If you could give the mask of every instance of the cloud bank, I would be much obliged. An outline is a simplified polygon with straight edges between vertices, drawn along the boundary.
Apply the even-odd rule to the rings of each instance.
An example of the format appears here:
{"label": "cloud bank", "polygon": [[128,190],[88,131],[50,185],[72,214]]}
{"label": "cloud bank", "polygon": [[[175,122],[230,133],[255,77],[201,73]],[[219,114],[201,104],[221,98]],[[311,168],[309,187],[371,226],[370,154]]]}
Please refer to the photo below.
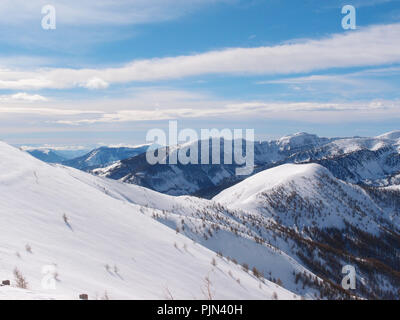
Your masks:
{"label": "cloud bank", "polygon": [[70,69],[66,68],[52,68],[29,71],[4,69],[0,71],[0,89],[33,90],[48,88],[55,88],[59,89],[83,86],[89,88],[106,88],[110,84],[117,84],[135,82],[147,82],[216,74],[243,75],[271,75],[304,73],[325,69],[382,65],[400,62],[400,24],[389,24],[369,27],[358,31],[341,33],[317,40],[308,40],[301,42],[288,43],[276,46],[249,48],[234,48],[208,52],[194,55],[141,60],[137,60],[121,67],[113,68]]}

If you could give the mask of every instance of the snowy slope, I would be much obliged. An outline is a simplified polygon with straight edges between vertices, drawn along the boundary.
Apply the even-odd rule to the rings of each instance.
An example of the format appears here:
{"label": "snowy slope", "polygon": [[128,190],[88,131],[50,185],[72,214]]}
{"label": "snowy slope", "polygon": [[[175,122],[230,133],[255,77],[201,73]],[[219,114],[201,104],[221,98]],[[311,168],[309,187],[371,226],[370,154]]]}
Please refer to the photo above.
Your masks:
{"label": "snowy slope", "polygon": [[[399,232],[400,220],[398,194],[388,188],[366,189],[338,180],[325,168],[316,164],[293,165],[289,164],[263,171],[224,191],[212,201],[188,196],[174,197],[158,193],[142,187],[91,175],[78,170],[60,165],[47,165],[8,145],[0,144],[0,179],[0,279],[13,279],[12,272],[16,266],[29,281],[29,290],[0,287],[0,298],[31,299],[74,299],[81,293],[88,293],[91,299],[101,298],[106,290],[111,299],[150,298],[167,298],[172,294],[174,298],[203,299],[207,277],[211,278],[213,298],[254,299],[271,298],[276,290],[279,298],[294,298],[293,293],[310,298],[324,298],[333,299],[347,297],[340,287],[341,267],[350,261],[358,267],[362,290],[357,293],[364,297],[392,298],[398,280],[391,270],[397,265],[396,256],[400,251],[390,232],[385,234],[384,229]],[[58,279],[57,290],[45,290],[41,288],[42,266],[57,264]],[[286,290],[267,280],[257,280],[251,271],[243,271],[254,267],[268,279],[282,285]],[[385,291],[377,291],[380,281],[385,281]],[[379,261],[386,268],[376,267],[373,261]],[[69,227],[63,219],[64,213],[68,218]],[[25,251],[28,244],[32,249],[32,253]],[[210,264],[215,257],[216,266]]]}
{"label": "snowy slope", "polygon": [[395,130],[397,131],[392,131],[379,136],[377,138],[385,139],[396,140],[400,140],[400,130]]}
{"label": "snowy slope", "polygon": [[400,247],[398,240],[400,236],[400,194],[397,188],[387,188],[361,187],[337,179],[325,168],[317,164],[285,164],[259,173],[223,191],[212,199],[230,210],[241,210],[258,221],[271,221],[277,231],[273,238],[281,239],[274,242],[275,246],[304,265],[309,270],[324,279],[328,278],[334,283],[340,283],[341,268],[349,263],[356,266],[359,281],[358,294],[373,299],[392,299],[398,296],[398,284],[400,280],[398,269],[398,258]]}
{"label": "snowy slope", "polygon": [[[295,225],[299,228],[315,226],[321,228],[332,227],[345,228],[345,222],[356,224],[364,230],[376,234],[380,228],[376,221],[382,213],[381,209],[369,198],[365,191],[359,187],[351,185],[337,179],[325,168],[317,164],[286,164],[259,173],[217,195],[214,200],[223,204],[230,208],[239,209],[263,214],[275,219],[281,224],[288,226]],[[352,208],[349,204],[353,204],[357,209]]]}
{"label": "snowy slope", "polygon": [[323,145],[331,141],[331,139],[323,138],[318,137],[317,135],[300,132],[301,133],[296,133],[292,135],[285,136],[279,139],[276,143],[281,151],[287,150],[291,150],[302,149],[309,147],[315,147]]}
{"label": "snowy slope", "polygon": [[[271,299],[275,291],[281,299],[293,299],[292,293],[268,281],[264,284],[235,264],[224,259],[216,257],[215,253],[179,234],[142,213],[144,207],[114,197],[82,180],[96,178],[79,171],[82,179],[78,179],[78,171],[59,166],[53,167],[33,158],[27,154],[0,142],[0,229],[0,279],[13,279],[13,270],[17,267],[29,283],[29,290],[0,287],[0,298],[40,299],[45,298],[76,299],[80,293],[87,293],[91,299],[103,297],[105,290],[111,299],[168,299],[171,295],[176,299],[205,299],[206,276],[210,279],[213,297],[217,299]],[[57,270],[56,290],[44,289],[41,284],[43,278],[42,267],[53,264]],[[216,258],[217,266],[211,264],[212,258]],[[62,218],[65,213],[67,222]]]}
{"label": "snowy slope", "polygon": [[257,197],[257,194],[271,189],[280,184],[283,184],[290,181],[308,174],[314,175],[319,169],[322,170],[318,165],[297,165],[287,164],[267,170],[257,174],[234,186],[222,192],[214,198],[214,200],[234,207],[241,206],[248,204],[253,204]]}
{"label": "snowy slope", "polygon": [[[248,222],[251,216],[246,213],[238,211],[229,211],[213,201],[187,196],[175,197],[158,193],[149,189],[108,179],[83,174],[79,171],[72,168],[64,168],[70,175],[108,195],[122,201],[137,204],[143,206],[140,210],[144,214],[154,218],[173,229],[184,234],[197,243],[234,260],[241,264],[247,264],[251,270],[254,266],[268,278],[281,280],[285,288],[298,294],[310,297],[314,291],[295,283],[295,277],[292,273],[305,273],[315,277],[313,273],[306,269],[297,261],[269,241],[265,243],[257,243],[254,238],[260,236],[258,228],[264,223],[267,228],[271,227],[267,220],[255,228]],[[264,235],[267,238],[273,238],[272,234],[266,231]]]}

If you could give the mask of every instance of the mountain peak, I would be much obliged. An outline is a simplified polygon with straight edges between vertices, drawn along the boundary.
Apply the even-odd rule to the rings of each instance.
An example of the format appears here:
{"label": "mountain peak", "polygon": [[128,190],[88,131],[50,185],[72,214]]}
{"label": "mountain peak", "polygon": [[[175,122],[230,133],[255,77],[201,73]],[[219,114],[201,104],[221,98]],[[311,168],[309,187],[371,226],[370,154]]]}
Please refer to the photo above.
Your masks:
{"label": "mountain peak", "polygon": [[227,204],[238,203],[242,203],[254,198],[258,194],[271,189],[279,185],[285,184],[298,178],[301,177],[313,178],[318,175],[325,174],[329,176],[332,176],[330,172],[321,165],[311,163],[309,164],[286,164],[263,171],[262,171],[231,187],[221,192],[220,194],[213,198],[213,200],[220,201]]}
{"label": "mountain peak", "polygon": [[299,132],[294,134],[282,137],[278,141],[281,146],[287,148],[295,148],[308,145],[318,145],[320,142],[320,138],[316,135],[303,132]]}
{"label": "mountain peak", "polygon": [[392,131],[381,135],[376,138],[379,138],[392,140],[396,140],[400,139],[400,130],[394,130],[396,131]]}

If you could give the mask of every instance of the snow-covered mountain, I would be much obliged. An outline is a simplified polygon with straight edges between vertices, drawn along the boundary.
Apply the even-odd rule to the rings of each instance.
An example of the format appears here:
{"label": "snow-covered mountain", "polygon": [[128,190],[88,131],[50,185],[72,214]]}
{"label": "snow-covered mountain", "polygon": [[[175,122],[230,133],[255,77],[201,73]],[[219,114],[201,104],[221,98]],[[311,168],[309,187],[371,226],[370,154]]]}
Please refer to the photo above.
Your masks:
{"label": "snow-covered mountain", "polygon": [[[77,299],[79,294],[86,293],[91,299],[108,297],[112,299],[203,299],[211,296],[217,299],[294,299],[292,293],[267,280],[259,279],[227,259],[218,258],[215,253],[142,213],[148,208],[122,197],[122,192],[134,194],[137,189],[142,196],[147,196],[146,202],[162,203],[163,195],[134,186],[125,186],[117,182],[98,178],[71,168],[48,165],[13,147],[0,142],[0,167],[8,169],[0,172],[0,280],[10,279],[15,285],[13,271],[18,270],[28,283],[28,289],[9,287],[0,287],[0,298],[51,299]],[[42,284],[51,283],[55,278],[55,289],[46,288]]]}
{"label": "snow-covered mountain", "polygon": [[164,195],[155,202],[150,190],[130,185],[136,192],[128,192],[126,184],[121,183],[118,192],[112,180],[103,180],[110,195],[147,206],[145,213],[205,246],[238,263],[255,267],[269,279],[274,280],[293,292],[315,298],[349,298],[348,293],[341,289],[342,267],[348,264],[356,266],[359,280],[357,295],[367,298],[392,298],[396,296],[399,282],[397,259],[400,247],[395,239],[399,234],[400,219],[400,193],[393,190],[369,187],[365,189],[339,180],[325,168],[316,164],[301,165],[287,164],[261,172],[226,190],[211,201],[187,196],[175,197]]}
{"label": "snow-covered mountain", "polygon": [[93,150],[86,154],[76,158],[68,160],[62,162],[64,165],[76,168],[81,170],[86,171],[96,168],[101,168],[105,166],[109,165],[117,161],[133,157],[146,152],[150,146],[148,145],[141,145],[134,147],[106,147],[104,146]]}
{"label": "snow-covered mountain", "polygon": [[82,146],[70,147],[59,147],[43,146],[39,147],[29,146],[19,146],[20,149],[27,152],[36,158],[42,161],[49,163],[61,163],[68,160],[79,157],[87,153],[89,151]]}
{"label": "snow-covered mountain", "polygon": [[[278,140],[259,142],[254,144],[255,166],[254,174],[263,170],[287,163],[317,163],[329,169],[335,177],[357,184],[381,186],[386,186],[397,180],[393,176],[400,174],[400,131],[371,138],[320,138],[315,135],[300,133],[284,137]],[[222,164],[218,165],[176,164],[160,164],[152,165],[147,163],[145,153],[135,157],[117,162],[107,167],[93,170],[94,174],[147,187],[160,192],[172,195],[194,195],[209,198],[226,188],[232,186],[246,177],[236,176],[235,170],[239,166]],[[220,154],[222,160],[225,144],[221,142]],[[201,142],[196,142],[199,146],[199,159],[201,159]],[[186,144],[177,148],[187,148]]]}
{"label": "snow-covered mountain", "polygon": [[309,151],[296,153],[289,158],[287,162],[300,163],[306,163],[313,162],[318,163],[329,169],[337,178],[350,182],[359,184],[381,186],[389,185],[391,177],[400,173],[400,130],[372,138],[362,138],[340,139]]}
{"label": "snow-covered mountain", "polygon": [[[392,298],[396,296],[399,282],[397,259],[400,247],[396,240],[400,233],[400,197],[400,192],[386,188],[360,187],[337,179],[325,168],[317,164],[285,164],[259,173],[224,191],[211,201],[184,196],[177,198],[163,195],[168,200],[153,202],[139,192],[117,194],[136,203],[147,204],[151,213],[154,207],[162,211],[151,214],[154,218],[175,229],[207,247],[243,264],[254,266],[270,279],[282,283],[284,287],[298,294],[321,298],[348,298],[340,285],[343,276],[341,272],[343,266],[350,264],[356,266],[359,281],[357,294],[365,298]],[[147,193],[152,191],[139,188]]]}
{"label": "snow-covered mountain", "polygon": [[[142,187],[96,176],[68,167],[46,164],[8,145],[0,143],[0,166],[7,169],[0,172],[0,279],[13,279],[13,271],[16,267],[30,284],[28,290],[0,286],[0,298],[27,298],[32,299],[55,298],[76,299],[80,293],[88,293],[90,298],[103,297],[129,299],[205,298],[210,288],[213,298],[240,299],[301,298],[349,298],[354,294],[367,298],[387,298],[397,294],[398,280],[400,190],[389,188],[360,187],[339,180],[318,164],[287,164],[261,172],[224,191],[211,201],[188,196],[176,197],[158,193]],[[340,287],[342,265],[353,264],[358,268],[358,290],[351,294]],[[56,290],[47,290],[41,287],[44,277],[41,273],[43,266],[56,266]]]}
{"label": "snow-covered mountain", "polygon": [[61,163],[67,159],[56,151],[51,149],[31,149],[25,151],[27,152],[36,158],[42,161],[49,163]]}
{"label": "snow-covered mountain", "polygon": [[337,228],[344,229],[347,223],[356,222],[361,229],[375,234],[379,232],[379,225],[378,221],[383,215],[380,208],[373,202],[363,189],[337,179],[325,168],[316,164],[302,164],[298,165],[286,164],[259,173],[232,187],[225,190],[215,197],[214,200],[233,209],[239,209],[251,212],[256,212],[267,216],[284,226],[289,227],[294,225],[300,230],[316,226],[320,228]]}
{"label": "snow-covered mountain", "polygon": [[[189,165],[175,164],[169,164],[169,156],[167,155],[166,164],[160,164],[152,165],[147,162],[145,154],[117,162],[110,166],[104,168],[93,170],[93,173],[101,176],[136,184],[164,193],[172,195],[195,195],[208,198],[244,178],[236,175],[236,170],[239,166],[235,164],[223,164],[217,165],[211,164],[207,165],[187,164]],[[276,141],[271,141],[255,143],[254,147],[256,172],[269,167],[284,160],[294,153],[311,149],[325,144],[332,140],[304,133],[300,133],[292,136],[288,136]],[[225,144],[232,144],[232,141],[226,141],[220,140],[220,159],[224,159]],[[198,144],[199,156],[199,164],[201,157],[201,147],[202,141],[192,143]],[[188,144],[176,147],[179,148],[191,148]],[[243,142],[243,149],[245,149],[245,142]]]}
{"label": "snow-covered mountain", "polygon": [[[325,168],[316,164],[286,164],[259,173],[225,190],[213,199],[231,210],[239,210],[255,216],[257,221],[271,221],[276,230],[281,230],[282,234],[274,235],[280,240],[276,240],[277,246],[318,276],[334,283],[340,283],[342,266],[350,264],[356,267],[358,280],[357,289],[358,294],[366,298],[398,298],[398,287],[400,283],[400,266],[398,262],[400,254],[400,190],[391,188],[361,187],[337,179]],[[286,239],[286,244],[281,240]]]}

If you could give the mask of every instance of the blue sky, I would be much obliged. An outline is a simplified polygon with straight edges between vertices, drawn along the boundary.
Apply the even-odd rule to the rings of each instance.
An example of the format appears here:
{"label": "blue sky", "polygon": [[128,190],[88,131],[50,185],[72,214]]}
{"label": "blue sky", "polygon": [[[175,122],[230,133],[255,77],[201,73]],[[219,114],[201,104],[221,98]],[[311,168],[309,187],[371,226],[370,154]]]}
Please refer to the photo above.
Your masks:
{"label": "blue sky", "polygon": [[[145,142],[146,132],[153,128],[167,128],[168,120],[177,119],[180,128],[254,128],[257,138],[264,139],[304,131],[324,136],[376,135],[399,128],[400,108],[400,0],[369,0],[327,1],[305,0],[100,0],[96,1],[56,0],[51,3],[56,9],[56,30],[43,30],[41,26],[41,9],[48,1],[3,0],[0,4],[0,29],[0,140],[19,145],[57,145],[136,144]],[[343,16],[341,9],[345,4],[356,7],[357,30],[343,30],[341,23]]]}

